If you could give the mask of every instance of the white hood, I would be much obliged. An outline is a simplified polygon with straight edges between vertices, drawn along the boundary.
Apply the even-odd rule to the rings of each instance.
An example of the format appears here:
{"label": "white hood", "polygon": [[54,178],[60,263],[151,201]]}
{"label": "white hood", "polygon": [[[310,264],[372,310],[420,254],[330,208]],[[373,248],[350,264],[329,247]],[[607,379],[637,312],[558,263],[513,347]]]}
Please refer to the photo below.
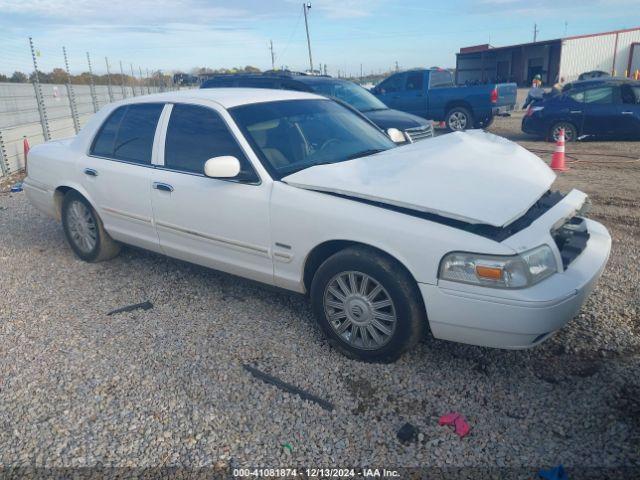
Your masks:
{"label": "white hood", "polygon": [[535,155],[515,143],[501,137],[478,130],[458,132],[349,161],[311,167],[282,178],[287,184],[301,188],[341,194],[440,215],[476,224],[487,224],[499,227],[507,225],[521,216],[548,190],[555,178],[553,171]]}

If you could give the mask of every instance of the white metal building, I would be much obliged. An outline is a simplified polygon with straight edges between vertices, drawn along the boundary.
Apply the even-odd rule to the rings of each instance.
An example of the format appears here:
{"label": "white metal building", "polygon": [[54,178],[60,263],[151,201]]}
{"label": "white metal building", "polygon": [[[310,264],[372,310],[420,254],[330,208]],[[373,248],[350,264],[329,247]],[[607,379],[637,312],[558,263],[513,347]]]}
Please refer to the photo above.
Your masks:
{"label": "white metal building", "polygon": [[549,85],[562,77],[567,81],[575,80],[582,72],[598,70],[617,76],[629,76],[640,75],[640,48],[640,27],[588,35],[583,35],[503,47],[493,47],[487,44],[461,48],[457,55],[456,68],[457,83],[502,81],[513,81],[521,85],[528,85],[536,74],[541,74],[544,84]]}

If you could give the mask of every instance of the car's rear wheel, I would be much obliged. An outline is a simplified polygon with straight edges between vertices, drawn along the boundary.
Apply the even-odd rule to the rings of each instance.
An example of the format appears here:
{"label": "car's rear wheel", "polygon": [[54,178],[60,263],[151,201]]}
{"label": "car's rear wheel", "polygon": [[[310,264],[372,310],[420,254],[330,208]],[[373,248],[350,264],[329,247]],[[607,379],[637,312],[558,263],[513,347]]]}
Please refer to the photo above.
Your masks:
{"label": "car's rear wheel", "polygon": [[97,262],[107,260],[116,256],[120,250],[120,244],[113,240],[104,229],[102,221],[90,204],[82,195],[74,191],[70,191],[64,196],[61,213],[63,229],[68,243],[76,255],[83,260],[89,262]]}
{"label": "car's rear wheel", "polygon": [[415,282],[409,273],[393,259],[373,249],[365,247],[350,247],[331,256],[317,270],[311,285],[311,299],[314,312],[320,326],[332,345],[347,356],[361,360],[377,362],[392,362],[421,339],[426,329],[426,316],[420,293]]}
{"label": "car's rear wheel", "polygon": [[470,111],[463,107],[455,107],[448,111],[446,115],[445,120],[447,127],[450,131],[463,131],[470,128],[473,128],[474,120],[472,115]]}
{"label": "car's rear wheel", "polygon": [[577,131],[576,127],[572,123],[563,121],[553,124],[549,131],[548,139],[551,141],[557,142],[560,136],[560,132],[564,129],[565,142],[572,142],[577,140]]}

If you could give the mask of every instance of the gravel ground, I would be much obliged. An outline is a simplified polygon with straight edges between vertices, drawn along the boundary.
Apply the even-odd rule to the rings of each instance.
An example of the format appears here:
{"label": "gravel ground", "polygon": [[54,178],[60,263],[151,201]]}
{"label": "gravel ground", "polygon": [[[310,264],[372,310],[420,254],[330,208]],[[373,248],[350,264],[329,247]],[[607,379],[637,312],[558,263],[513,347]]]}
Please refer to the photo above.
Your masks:
{"label": "gravel ground", "polygon": [[[613,254],[602,279],[578,317],[541,347],[525,351],[499,351],[429,339],[392,365],[371,365],[348,360],[331,349],[323,339],[304,298],[129,247],[114,261],[89,265],[75,258],[65,243],[60,225],[31,208],[23,194],[0,194],[0,443],[0,466],[76,467],[97,465],[139,467],[176,466],[218,468],[259,466],[358,467],[364,466],[511,467],[530,472],[562,463],[569,468],[622,467],[640,468],[640,267],[640,162],[623,163],[621,158],[579,155],[594,152],[640,155],[640,143],[582,143],[567,148],[579,161],[556,182],[559,189],[581,188],[592,196],[593,217],[607,224],[613,236]],[[256,379],[242,367],[247,363],[335,404],[333,412]],[[529,148],[552,150],[553,145],[532,141],[519,133],[519,116],[497,120],[490,130],[517,140]],[[463,412],[471,426],[471,434],[461,440],[447,427],[438,426],[438,417],[452,410]],[[112,309],[149,299],[155,308],[107,316]],[[406,421],[418,428],[418,437],[404,444],[395,435]]]}

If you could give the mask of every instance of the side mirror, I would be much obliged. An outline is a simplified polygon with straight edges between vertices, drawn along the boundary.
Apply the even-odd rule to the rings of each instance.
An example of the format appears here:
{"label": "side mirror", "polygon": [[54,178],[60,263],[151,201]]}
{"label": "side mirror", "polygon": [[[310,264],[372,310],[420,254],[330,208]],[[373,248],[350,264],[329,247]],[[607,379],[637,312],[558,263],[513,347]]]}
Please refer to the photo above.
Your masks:
{"label": "side mirror", "polygon": [[239,160],[233,156],[221,156],[212,158],[206,161],[204,165],[204,173],[207,177],[216,178],[232,178],[237,177],[240,172],[241,168]]}
{"label": "side mirror", "polygon": [[389,137],[393,142],[398,144],[401,143],[405,143],[407,140],[403,132],[395,128],[389,128],[386,132]]}

